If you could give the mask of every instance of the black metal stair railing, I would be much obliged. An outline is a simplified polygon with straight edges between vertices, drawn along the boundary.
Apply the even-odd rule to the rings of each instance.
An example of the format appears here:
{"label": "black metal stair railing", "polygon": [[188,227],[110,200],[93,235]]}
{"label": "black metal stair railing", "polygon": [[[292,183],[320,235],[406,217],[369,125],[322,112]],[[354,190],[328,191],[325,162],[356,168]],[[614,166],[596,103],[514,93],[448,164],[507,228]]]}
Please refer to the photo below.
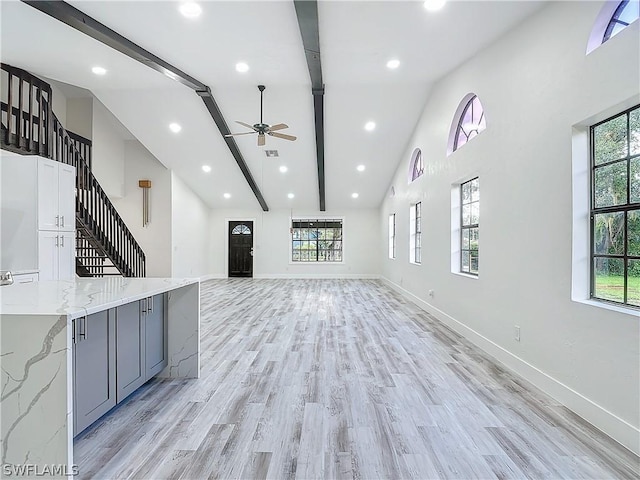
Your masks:
{"label": "black metal stair railing", "polygon": [[50,108],[52,95],[51,86],[47,83],[21,69],[1,63],[1,71],[2,96],[6,96],[0,104],[2,129],[1,134],[1,143],[3,149],[23,154],[47,155],[52,133],[48,120],[51,116]]}
{"label": "black metal stair railing", "polygon": [[2,81],[7,80],[7,88],[1,89],[8,94],[5,102],[0,102],[2,117],[1,148],[23,154],[35,154],[74,166],[76,170],[76,228],[79,232],[77,243],[76,259],[78,263],[77,274],[81,276],[103,276],[117,272],[124,276],[145,277],[145,254],[93,174],[84,154],[91,160],[91,144],[89,140],[66,131],[51,109],[52,92],[49,85],[28,72],[5,64],[1,64]]}

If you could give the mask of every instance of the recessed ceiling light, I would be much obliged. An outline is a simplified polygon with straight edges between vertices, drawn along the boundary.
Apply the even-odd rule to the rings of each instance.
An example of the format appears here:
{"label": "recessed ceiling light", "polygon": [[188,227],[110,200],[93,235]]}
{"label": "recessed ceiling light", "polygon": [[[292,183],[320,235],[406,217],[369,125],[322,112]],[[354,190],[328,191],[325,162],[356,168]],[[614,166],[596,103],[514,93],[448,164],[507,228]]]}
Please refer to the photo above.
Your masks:
{"label": "recessed ceiling light", "polygon": [[207,173],[211,172],[212,169],[211,168],[209,165],[204,165],[203,164],[202,169],[205,173]]}
{"label": "recessed ceiling light", "polygon": [[175,123],[171,123],[169,126],[170,130],[175,133],[176,133],[180,132],[182,128],[179,124]]}
{"label": "recessed ceiling light", "polygon": [[195,2],[185,2],[180,5],[179,10],[182,15],[187,18],[197,18],[201,14],[202,10],[199,4]]}
{"label": "recessed ceiling light", "polygon": [[359,197],[359,194],[357,193],[352,193],[352,198],[354,198],[354,199]]}
{"label": "recessed ceiling light", "polygon": [[366,129],[364,130],[370,131],[374,130],[376,126],[375,122],[371,121],[367,122],[364,127]]}
{"label": "recessed ceiling light", "polygon": [[249,69],[249,65],[243,62],[238,62],[235,67],[237,72],[243,73],[247,72]]}
{"label": "recessed ceiling light", "polygon": [[290,199],[292,199],[296,196],[292,193],[290,193],[286,196]]}
{"label": "recessed ceiling light", "polygon": [[426,0],[424,3],[424,8],[429,11],[436,11],[442,9],[446,2],[446,0]]}
{"label": "recessed ceiling light", "polygon": [[359,172],[363,172],[365,169],[366,168],[365,165],[359,165],[358,164],[357,169]]}
{"label": "recessed ceiling light", "polygon": [[399,67],[400,63],[401,62],[397,59],[392,59],[388,61],[386,65],[388,69],[395,69]]}
{"label": "recessed ceiling light", "polygon": [[288,170],[287,166],[283,165],[279,167],[279,171],[282,173],[286,173]]}
{"label": "recessed ceiling light", "polygon": [[92,72],[97,75],[105,75],[107,72],[108,71],[104,68],[99,66],[95,66],[92,68]]}
{"label": "recessed ceiling light", "polygon": [[227,199],[231,198],[231,194],[229,193],[224,193],[223,196],[226,200]]}

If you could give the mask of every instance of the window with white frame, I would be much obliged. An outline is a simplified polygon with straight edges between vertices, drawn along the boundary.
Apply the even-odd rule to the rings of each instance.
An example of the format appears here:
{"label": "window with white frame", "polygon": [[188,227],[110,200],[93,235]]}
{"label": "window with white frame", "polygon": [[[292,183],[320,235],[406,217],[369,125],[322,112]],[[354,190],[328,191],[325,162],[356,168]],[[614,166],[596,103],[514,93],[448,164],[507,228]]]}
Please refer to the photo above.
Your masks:
{"label": "window with white frame", "polygon": [[388,254],[390,259],[396,259],[396,214],[390,214],[388,220]]}
{"label": "window with white frame", "polygon": [[591,165],[591,236],[591,298],[640,308],[640,105],[590,127]]}
{"label": "window with white frame", "polygon": [[409,171],[409,183],[413,182],[418,178],[423,175],[424,171],[424,164],[421,151],[419,148],[415,148],[411,156],[410,166]]}
{"label": "window with white frame", "polygon": [[447,152],[448,155],[455,151],[485,130],[487,125],[484,110],[479,98],[475,94],[471,93],[463,98],[454,116],[451,126],[449,136]]}
{"label": "window with white frame", "polygon": [[410,212],[410,263],[421,264],[421,202],[411,205]]}
{"label": "window with white frame", "polygon": [[292,247],[292,262],[343,262],[343,223],[342,219],[292,219],[291,235]]}
{"label": "window with white frame", "polygon": [[606,42],[640,18],[640,0],[624,0],[619,2],[611,1],[605,1],[594,23],[587,45],[587,54]]}
{"label": "window with white frame", "polygon": [[478,275],[479,269],[479,215],[480,205],[479,180],[477,177],[460,185],[460,261],[460,271],[467,274]]}

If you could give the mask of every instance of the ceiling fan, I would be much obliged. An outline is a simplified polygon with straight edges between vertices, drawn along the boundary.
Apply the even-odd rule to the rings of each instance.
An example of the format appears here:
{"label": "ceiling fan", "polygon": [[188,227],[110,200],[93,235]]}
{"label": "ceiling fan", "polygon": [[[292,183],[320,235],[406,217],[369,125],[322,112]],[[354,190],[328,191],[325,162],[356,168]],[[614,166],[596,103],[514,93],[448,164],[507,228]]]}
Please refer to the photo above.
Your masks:
{"label": "ceiling fan", "polygon": [[225,137],[229,137],[241,135],[245,135],[257,133],[258,137],[257,146],[265,146],[265,134],[278,138],[280,138],[291,141],[295,141],[298,137],[277,132],[278,130],[282,130],[288,128],[288,125],[281,123],[269,126],[263,122],[263,93],[265,89],[265,85],[258,85],[258,89],[260,90],[260,123],[254,124],[253,126],[243,122],[237,121],[235,122],[253,130],[250,132],[234,133],[226,134]]}

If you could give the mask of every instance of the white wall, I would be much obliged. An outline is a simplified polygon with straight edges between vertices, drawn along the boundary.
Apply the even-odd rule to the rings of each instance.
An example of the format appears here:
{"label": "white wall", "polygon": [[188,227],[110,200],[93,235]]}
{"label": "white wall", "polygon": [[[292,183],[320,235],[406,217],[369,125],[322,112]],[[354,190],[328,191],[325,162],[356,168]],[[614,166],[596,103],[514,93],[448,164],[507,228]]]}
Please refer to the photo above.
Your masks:
{"label": "white wall", "polygon": [[124,138],[116,127],[119,122],[100,101],[94,98],[93,102],[92,161],[92,171],[104,190],[111,199],[123,197],[125,180],[125,153]]}
{"label": "white wall", "polygon": [[55,86],[54,84],[50,84],[52,89],[52,102],[51,106],[53,111],[61,124],[66,128],[67,124],[67,99],[60,89]]}
{"label": "white wall", "polygon": [[93,98],[68,98],[66,105],[66,129],[71,131],[88,139],[92,139],[93,135]]}
{"label": "white wall", "polygon": [[209,226],[211,210],[205,204],[175,173],[171,171],[171,216],[172,250],[171,269],[172,277],[199,277],[207,275],[209,271],[208,253],[209,249]]}
{"label": "white wall", "polygon": [[[171,277],[171,172],[167,169],[136,140],[124,142],[125,163],[124,161],[125,173],[124,194],[122,198],[112,198],[112,202],[139,244],[145,253],[146,261],[146,276],[151,277]],[[142,226],[143,189],[138,186],[138,181],[143,179],[151,180],[152,186],[149,192],[150,196],[150,221],[146,228]]]}
{"label": "white wall", "polygon": [[[211,274],[221,277],[227,277],[228,239],[227,220],[250,219],[254,220],[254,277],[260,278],[289,277],[333,277],[337,278],[358,277],[378,277],[380,269],[379,260],[380,243],[378,238],[379,226],[378,211],[373,209],[367,210],[355,210],[316,212],[281,210],[272,210],[265,212],[258,210],[212,210],[210,229],[210,244],[209,253]],[[295,218],[344,218],[343,228],[344,248],[343,254],[344,264],[291,264],[289,251],[291,219],[292,214]]]}
{"label": "white wall", "polygon": [[[586,42],[602,2],[554,2],[489,48],[440,81],[433,90],[392,183],[397,195],[384,201],[381,209],[382,273],[390,283],[529,380],[634,451],[639,452],[640,399],[639,320],[638,312],[626,314],[571,301],[572,192],[572,126],[615,106],[632,106],[638,99],[640,80],[638,22],[586,57]],[[451,185],[480,175],[480,274],[477,280],[451,273]],[[449,157],[445,156],[451,120],[461,99],[470,92],[476,93],[485,107],[488,129]],[[421,266],[408,264],[409,204],[418,200],[423,201],[423,250]],[[414,147],[421,147],[426,165],[426,175],[407,186],[409,159]],[[397,259],[386,259],[388,214],[397,213]],[[521,326],[521,342],[514,340],[514,325]]]}

